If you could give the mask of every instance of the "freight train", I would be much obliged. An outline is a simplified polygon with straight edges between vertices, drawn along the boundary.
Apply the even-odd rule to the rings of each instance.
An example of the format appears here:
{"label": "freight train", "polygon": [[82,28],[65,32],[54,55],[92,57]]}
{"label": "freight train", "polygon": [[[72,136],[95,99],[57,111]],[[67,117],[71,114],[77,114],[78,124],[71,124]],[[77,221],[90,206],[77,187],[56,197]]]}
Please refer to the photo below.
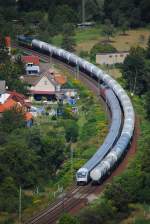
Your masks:
{"label": "freight train", "polygon": [[[76,176],[76,180],[77,184],[87,184],[91,180],[95,182],[100,183],[101,179],[109,173],[110,171],[118,162],[126,150],[127,150],[132,138],[134,130],[135,122],[135,116],[133,107],[130,99],[124,89],[111,77],[102,70],[96,66],[89,62],[79,57],[72,53],[66,51],[62,49],[34,38],[22,36],[18,36],[18,43],[24,46],[28,47],[41,53],[47,54],[73,66],[77,66],[80,70],[85,72],[88,75],[101,84],[103,84],[106,86],[105,95],[109,107],[111,111],[112,117],[112,123],[108,134],[102,145],[92,157],[77,171]],[[121,108],[123,112],[123,123],[121,129]]]}

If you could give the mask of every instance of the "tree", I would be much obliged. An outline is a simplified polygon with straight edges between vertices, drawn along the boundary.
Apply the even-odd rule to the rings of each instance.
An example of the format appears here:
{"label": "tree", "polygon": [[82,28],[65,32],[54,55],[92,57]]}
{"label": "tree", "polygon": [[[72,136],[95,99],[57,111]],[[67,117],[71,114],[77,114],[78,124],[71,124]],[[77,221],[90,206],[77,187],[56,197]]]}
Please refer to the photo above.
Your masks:
{"label": "tree", "polygon": [[0,128],[3,131],[7,133],[9,133],[15,130],[16,129],[25,127],[24,115],[21,111],[19,112],[15,107],[10,110],[5,111],[3,114],[2,118],[0,118],[1,123]]}
{"label": "tree", "polygon": [[63,32],[62,35],[63,35],[61,47],[66,50],[71,51],[75,51],[76,42],[75,41],[74,34],[75,36],[74,28],[72,24],[65,24],[63,28]]}
{"label": "tree", "polygon": [[16,135],[13,135],[9,140],[9,142],[1,147],[0,150],[0,176],[0,180],[3,181],[6,177],[10,176],[13,177],[14,181],[18,186],[20,185],[23,187],[29,187],[33,186],[37,183],[38,175],[39,177],[39,172],[37,168],[37,164],[38,158],[36,154],[33,150],[28,148],[24,139],[17,139]]}
{"label": "tree", "polygon": [[14,211],[16,212],[18,208],[18,190],[14,181],[12,177],[6,177],[3,181],[0,186],[0,211],[14,212]]}
{"label": "tree", "polygon": [[148,91],[145,96],[145,105],[147,117],[150,121],[150,91]]}
{"label": "tree", "polygon": [[105,22],[103,29],[103,35],[107,37],[107,41],[109,42],[110,40],[110,36],[111,38],[114,32],[114,26],[109,19],[106,19]]}
{"label": "tree", "polygon": [[27,87],[28,87],[27,83],[26,83],[21,80],[20,81],[20,76],[22,75],[24,71],[22,63],[21,64],[18,60],[16,63],[13,63],[9,61],[6,62],[6,63],[0,66],[0,80],[5,80],[10,91],[11,90],[15,90],[21,93],[26,94],[27,92]]}
{"label": "tree", "polygon": [[115,49],[112,45],[108,44],[96,43],[98,44],[95,44],[92,48],[90,52],[90,59],[93,61],[95,61],[96,57],[96,54],[99,53],[112,53],[117,52],[116,47]]}
{"label": "tree", "polygon": [[134,93],[140,95],[144,93],[147,89],[147,83],[145,80],[145,74],[146,70],[145,63],[145,53],[144,49],[143,49],[139,47],[135,48],[131,48],[130,53],[126,58],[124,62],[122,67],[123,77],[125,78],[126,82],[126,86],[134,95]]}
{"label": "tree", "polygon": [[78,220],[76,218],[69,214],[64,214],[60,219],[58,223],[59,224],[79,224]]}
{"label": "tree", "polygon": [[78,137],[79,131],[78,125],[77,125],[76,121],[72,120],[66,120],[68,121],[64,123],[65,133],[65,135],[67,142],[72,141],[72,142],[76,142]]}
{"label": "tree", "polygon": [[146,55],[149,60],[150,58],[150,35],[149,37],[147,45],[146,54]]}
{"label": "tree", "polygon": [[129,26],[129,22],[127,20],[127,18],[126,20],[123,16],[119,18],[119,24],[121,28],[123,36],[124,35],[126,35],[126,31],[128,30]]}

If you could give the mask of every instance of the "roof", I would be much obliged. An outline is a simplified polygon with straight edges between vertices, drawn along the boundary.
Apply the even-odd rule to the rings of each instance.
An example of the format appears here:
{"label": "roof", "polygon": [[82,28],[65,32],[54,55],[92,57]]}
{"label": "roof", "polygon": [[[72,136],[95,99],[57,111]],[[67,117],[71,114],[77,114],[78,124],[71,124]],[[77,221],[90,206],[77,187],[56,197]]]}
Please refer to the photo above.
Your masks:
{"label": "roof", "polygon": [[11,91],[13,92],[9,92],[10,95],[8,99],[12,99],[16,102],[22,103],[21,104],[21,105],[29,108],[30,106],[31,108],[31,103],[25,101],[26,99],[26,97],[22,94],[19,93],[15,91]]}
{"label": "roof", "polygon": [[5,91],[6,81],[4,80],[1,81],[0,79],[0,94],[4,93]]}
{"label": "roof", "polygon": [[23,76],[23,80],[29,84],[33,86],[35,86],[39,83],[42,78],[46,76],[51,83],[54,83],[52,84],[56,86],[59,84],[54,80],[54,76],[53,76],[48,72],[43,73],[45,74],[39,75],[33,75],[35,76],[27,75]]}
{"label": "roof", "polygon": [[29,84],[30,85],[34,86],[38,79],[39,79],[40,75],[25,75],[24,77],[23,75],[23,80]]}
{"label": "roof", "polygon": [[97,53],[97,55],[114,55],[117,54],[115,55],[120,54],[129,54],[129,51],[122,51],[120,52],[116,51],[118,52],[113,52],[101,53]]}
{"label": "roof", "polygon": [[1,105],[0,103],[0,111],[1,113],[5,111],[6,110],[8,110],[12,108],[16,105],[16,102],[12,99],[8,99],[5,103]]}
{"label": "roof", "polygon": [[55,81],[59,84],[62,85],[64,85],[67,81],[66,77],[60,74],[55,74],[54,77]]}
{"label": "roof", "polygon": [[28,55],[26,56],[22,56],[21,58],[24,63],[33,63],[35,65],[39,65],[40,61],[39,58],[39,56],[35,55]]}

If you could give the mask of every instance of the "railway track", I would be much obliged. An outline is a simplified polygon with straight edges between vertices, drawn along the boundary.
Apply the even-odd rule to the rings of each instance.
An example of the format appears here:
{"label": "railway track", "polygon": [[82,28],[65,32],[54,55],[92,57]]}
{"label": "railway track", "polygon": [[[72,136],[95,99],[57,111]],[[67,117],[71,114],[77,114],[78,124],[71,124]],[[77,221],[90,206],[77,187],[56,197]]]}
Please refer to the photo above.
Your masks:
{"label": "railway track", "polygon": [[[108,179],[104,181],[102,185],[98,186],[91,186],[90,184],[84,187],[74,186],[66,195],[62,195],[62,198],[57,200],[42,211],[37,215],[33,217],[24,224],[28,224],[26,223],[35,224],[44,224],[55,223],[64,211],[65,212],[71,212],[74,208],[78,208],[82,203],[82,207],[88,200],[88,197],[92,194],[96,193],[94,194],[100,193],[103,189],[106,183],[111,180],[113,176],[117,174],[125,168],[127,164],[127,160],[126,160],[130,154],[134,154],[136,147],[137,128],[136,128],[132,143],[128,152],[125,159],[122,164],[120,164],[116,170],[112,173]],[[88,86],[95,94],[99,96],[99,88],[96,82],[91,78],[83,73],[79,73],[79,77],[78,78]],[[75,73],[75,69],[68,65],[58,60],[53,58],[53,62],[56,63],[60,64],[63,68],[68,69],[73,74]],[[29,50],[23,47],[18,46],[22,49],[28,52],[34,53],[34,54],[38,55],[48,62],[50,57],[47,56],[37,52],[33,50]],[[124,161],[126,163],[123,165]]]}

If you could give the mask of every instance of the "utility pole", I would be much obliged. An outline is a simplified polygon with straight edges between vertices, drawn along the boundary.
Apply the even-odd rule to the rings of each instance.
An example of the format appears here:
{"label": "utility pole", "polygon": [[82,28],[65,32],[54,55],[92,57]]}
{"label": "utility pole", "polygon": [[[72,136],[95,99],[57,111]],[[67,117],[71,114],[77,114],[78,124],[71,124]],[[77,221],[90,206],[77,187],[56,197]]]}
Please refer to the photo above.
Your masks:
{"label": "utility pole", "polygon": [[22,190],[20,185],[19,192],[19,223],[21,224],[21,218],[22,204]]}
{"label": "utility pole", "polygon": [[82,0],[82,23],[85,23],[85,0]]}
{"label": "utility pole", "polygon": [[52,52],[50,52],[50,61],[49,62],[52,67]]}
{"label": "utility pole", "polygon": [[77,62],[76,69],[76,79],[79,79],[79,64]]}
{"label": "utility pole", "polygon": [[[71,161],[71,170],[72,180],[73,178],[73,149],[71,145],[71,150],[70,155],[71,159],[70,157]],[[72,142],[71,143],[72,145]]]}

